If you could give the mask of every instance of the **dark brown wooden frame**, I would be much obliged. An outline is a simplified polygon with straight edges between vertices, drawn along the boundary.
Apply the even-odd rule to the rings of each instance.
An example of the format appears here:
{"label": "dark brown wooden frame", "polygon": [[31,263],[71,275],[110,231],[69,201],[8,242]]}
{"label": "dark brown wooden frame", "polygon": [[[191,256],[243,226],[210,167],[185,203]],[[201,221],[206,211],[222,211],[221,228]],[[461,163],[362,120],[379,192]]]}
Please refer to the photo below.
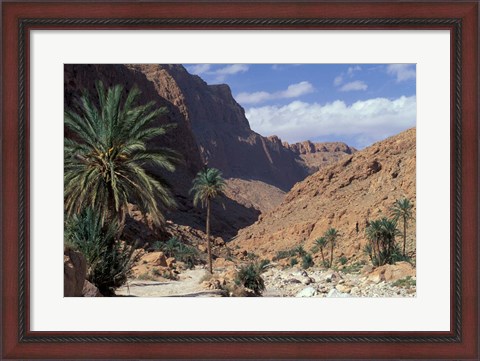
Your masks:
{"label": "dark brown wooden frame", "polygon": [[[45,3],[35,1],[17,2],[7,1],[2,3],[2,159],[1,178],[2,198],[0,211],[2,223],[1,242],[2,247],[1,328],[1,359],[142,358],[235,358],[387,359],[391,358],[454,359],[478,359],[479,290],[478,277],[478,90],[478,1],[472,0],[462,2],[448,1],[430,2],[314,2],[214,2],[173,3],[157,2],[67,2]],[[29,29],[55,29],[186,28],[213,29],[448,29],[451,33],[451,185],[451,328],[449,332],[288,332],[156,332],[33,332],[29,330],[29,93]]]}

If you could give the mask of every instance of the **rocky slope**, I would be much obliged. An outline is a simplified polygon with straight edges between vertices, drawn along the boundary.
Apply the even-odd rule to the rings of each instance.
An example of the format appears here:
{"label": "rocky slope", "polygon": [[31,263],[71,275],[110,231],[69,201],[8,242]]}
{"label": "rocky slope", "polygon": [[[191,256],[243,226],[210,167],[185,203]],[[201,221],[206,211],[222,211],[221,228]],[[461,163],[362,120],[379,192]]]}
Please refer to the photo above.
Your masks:
{"label": "rocky slope", "polygon": [[319,169],[335,162],[345,156],[350,155],[357,151],[354,147],[351,147],[342,142],[329,142],[313,143],[307,140],[307,141],[291,144],[284,142],[283,145],[298,155],[309,169],[311,173],[318,171]]}
{"label": "rocky slope", "polygon": [[285,192],[278,188],[262,181],[241,179],[239,178],[226,178],[226,184],[225,193],[228,198],[235,200],[246,207],[251,207],[263,213],[272,209],[279,205],[283,200],[286,194]]}
{"label": "rocky slope", "polygon": [[[416,147],[415,138],[416,132],[414,128],[375,144],[317,172],[294,186],[280,205],[266,214],[262,214],[257,222],[251,226],[241,230],[232,245],[239,251],[253,252],[261,257],[273,258],[278,251],[288,249],[302,244],[307,251],[311,249],[315,239],[323,235],[330,226],[336,228],[341,235],[334,253],[335,259],[346,256],[348,264],[366,259],[362,250],[367,241],[364,234],[366,225],[369,220],[389,215],[389,209],[396,199],[406,197],[415,204]],[[410,254],[415,254],[415,221],[410,221],[406,248]],[[315,254],[316,260],[319,261],[319,255]]]}

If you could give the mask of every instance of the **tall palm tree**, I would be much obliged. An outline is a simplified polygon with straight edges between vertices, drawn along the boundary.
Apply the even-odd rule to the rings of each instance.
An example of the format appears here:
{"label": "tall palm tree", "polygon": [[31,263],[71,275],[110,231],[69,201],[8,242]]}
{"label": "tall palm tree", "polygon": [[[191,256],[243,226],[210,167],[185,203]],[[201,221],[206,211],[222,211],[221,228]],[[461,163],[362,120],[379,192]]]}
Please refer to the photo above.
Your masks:
{"label": "tall palm tree", "polygon": [[396,200],[391,209],[391,214],[397,222],[401,218],[403,222],[403,256],[406,257],[406,248],[407,228],[407,224],[409,220],[413,218],[413,204],[406,198]]}
{"label": "tall palm tree", "polygon": [[117,218],[123,225],[127,209],[128,201],[137,204],[144,213],[148,212],[157,227],[164,221],[160,207],[173,207],[175,202],[164,181],[150,173],[148,169],[163,169],[171,172],[175,171],[175,164],[179,159],[178,153],[166,148],[147,148],[147,142],[153,138],[165,134],[171,126],[153,126],[152,122],[165,113],[167,108],[154,108],[154,101],[143,105],[135,106],[137,99],[141,92],[135,86],[129,93],[122,106],[123,86],[117,85],[107,90],[101,82],[97,82],[96,86],[98,98],[95,103],[85,91],[81,97],[75,109],[66,109],[64,113],[64,126],[73,133],[72,138],[64,138],[64,204],[67,217],[81,212],[83,208],[90,206],[100,212],[103,223]]}
{"label": "tall palm tree", "polygon": [[203,207],[207,206],[206,229],[207,246],[209,262],[209,272],[213,274],[211,249],[210,240],[210,223],[211,201],[223,192],[225,186],[225,182],[220,171],[218,169],[205,167],[198,173],[194,179],[192,188],[190,192],[194,192],[194,197],[193,201],[195,206],[200,202]]}
{"label": "tall palm tree", "polygon": [[321,252],[322,259],[323,265],[326,265],[324,254],[324,248],[327,244],[327,240],[325,236],[324,237],[320,237],[315,240],[316,245],[318,246]]}
{"label": "tall palm tree", "polygon": [[328,241],[330,244],[330,267],[332,267],[333,263],[333,252],[336,241],[339,235],[338,231],[334,228],[329,228],[325,233],[325,237]]}

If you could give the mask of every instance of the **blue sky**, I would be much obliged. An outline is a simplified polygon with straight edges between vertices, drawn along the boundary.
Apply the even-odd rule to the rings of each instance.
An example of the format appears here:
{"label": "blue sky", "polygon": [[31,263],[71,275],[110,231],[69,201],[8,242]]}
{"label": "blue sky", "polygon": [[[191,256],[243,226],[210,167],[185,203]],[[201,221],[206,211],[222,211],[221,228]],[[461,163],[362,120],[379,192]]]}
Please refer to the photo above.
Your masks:
{"label": "blue sky", "polygon": [[357,148],[361,148],[416,125],[416,64],[184,64],[189,73],[198,75],[209,84],[225,83],[229,85],[236,100],[244,109],[252,129],[264,136],[277,135],[283,140],[292,143],[309,139],[314,142],[331,141],[342,141]]}

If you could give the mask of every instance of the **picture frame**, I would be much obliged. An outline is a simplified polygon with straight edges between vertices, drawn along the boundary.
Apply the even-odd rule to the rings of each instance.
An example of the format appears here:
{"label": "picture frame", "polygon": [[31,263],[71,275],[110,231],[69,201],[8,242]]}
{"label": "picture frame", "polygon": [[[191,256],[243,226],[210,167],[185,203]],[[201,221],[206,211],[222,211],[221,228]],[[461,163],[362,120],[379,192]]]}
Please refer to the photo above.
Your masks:
{"label": "picture frame", "polygon": [[[2,198],[0,211],[2,223],[1,349],[2,359],[49,359],[53,358],[116,359],[187,358],[248,359],[304,358],[325,359],[400,359],[404,358],[447,359],[475,359],[479,358],[478,329],[479,320],[478,281],[478,75],[478,1],[447,1],[416,3],[395,1],[389,2],[327,2],[323,1],[301,2],[150,2],[61,2],[14,1],[2,3],[2,165],[1,178]],[[248,29],[258,31],[288,29],[373,30],[396,29],[409,30],[448,29],[451,35],[451,165],[451,236],[451,283],[451,327],[449,332],[365,332],[292,332],[287,330],[279,332],[196,332],[82,331],[60,332],[30,331],[30,175],[29,112],[30,108],[29,33],[32,29],[82,30],[87,29]]]}

